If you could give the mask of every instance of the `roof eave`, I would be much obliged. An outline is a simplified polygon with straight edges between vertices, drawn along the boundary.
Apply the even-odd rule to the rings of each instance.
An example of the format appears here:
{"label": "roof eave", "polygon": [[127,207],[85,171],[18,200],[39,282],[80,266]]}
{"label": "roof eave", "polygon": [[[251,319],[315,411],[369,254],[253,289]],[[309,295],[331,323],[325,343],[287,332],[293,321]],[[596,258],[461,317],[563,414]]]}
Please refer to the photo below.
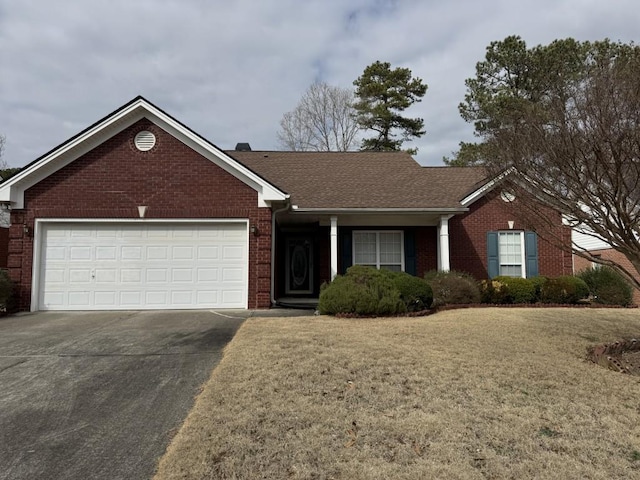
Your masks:
{"label": "roof eave", "polygon": [[308,208],[291,205],[291,211],[295,213],[331,214],[396,214],[400,213],[405,214],[441,214],[446,215],[467,212],[469,209],[465,207],[439,207],[417,208],[377,208],[373,207],[369,208]]}

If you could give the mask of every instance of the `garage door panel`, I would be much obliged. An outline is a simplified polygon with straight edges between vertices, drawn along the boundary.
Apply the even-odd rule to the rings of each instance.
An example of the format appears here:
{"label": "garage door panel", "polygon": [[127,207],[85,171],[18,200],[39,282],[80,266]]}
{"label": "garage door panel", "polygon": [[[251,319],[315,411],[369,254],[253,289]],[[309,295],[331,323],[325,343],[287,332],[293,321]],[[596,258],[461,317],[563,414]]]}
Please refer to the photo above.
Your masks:
{"label": "garage door panel", "polygon": [[96,307],[114,308],[117,304],[117,293],[114,291],[96,291],[94,294],[94,303]]}
{"label": "garage door panel", "polygon": [[76,283],[86,284],[91,281],[91,269],[87,268],[70,268],[69,271],[69,283],[73,284]]}
{"label": "garage door panel", "polygon": [[168,273],[166,268],[149,268],[146,270],[147,276],[146,280],[148,284],[157,283],[166,283],[168,279]]}
{"label": "garage door panel", "polygon": [[67,250],[65,247],[48,246],[45,251],[45,255],[44,255],[47,260],[62,260],[62,261],[66,260],[66,256]]}
{"label": "garage door panel", "polygon": [[99,245],[95,247],[95,258],[97,261],[101,261],[116,260],[117,256],[117,250],[115,246],[101,246]]}
{"label": "garage door panel", "polygon": [[246,223],[178,224],[98,224],[68,222],[44,224],[42,228],[39,292],[39,309],[137,309],[160,308],[246,308],[248,268],[246,255],[248,236]]}
{"label": "garage door panel", "polygon": [[117,280],[117,269],[97,268],[95,270],[95,279],[96,283],[115,283]]}
{"label": "garage door panel", "polygon": [[89,291],[72,291],[68,293],[68,302],[71,307],[76,307],[87,308],[91,305],[90,298],[91,300],[91,295]]}
{"label": "garage door panel", "polygon": [[74,246],[76,245],[70,247],[68,251],[69,253],[69,261],[82,261],[91,260],[92,258],[91,254],[92,250],[91,246],[86,245],[80,246]]}
{"label": "garage door panel", "polygon": [[147,255],[147,260],[151,261],[168,260],[169,256],[168,251],[169,253],[169,246],[148,246],[146,251]]}
{"label": "garage door panel", "polygon": [[228,260],[232,261],[235,260],[242,260],[244,257],[244,249],[239,246],[224,246],[223,249],[223,260]]}

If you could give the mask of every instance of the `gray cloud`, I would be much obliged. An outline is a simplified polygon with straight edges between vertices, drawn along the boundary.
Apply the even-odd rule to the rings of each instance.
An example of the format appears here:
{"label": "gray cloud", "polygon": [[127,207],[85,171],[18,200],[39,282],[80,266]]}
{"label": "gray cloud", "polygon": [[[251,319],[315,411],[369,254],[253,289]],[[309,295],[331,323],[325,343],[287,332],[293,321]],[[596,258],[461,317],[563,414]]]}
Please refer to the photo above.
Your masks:
{"label": "gray cloud", "polygon": [[134,97],[139,93],[222,148],[231,148],[239,141],[249,141],[255,149],[277,149],[276,133],[282,113],[291,110],[314,78],[349,87],[367,65],[378,59],[408,68],[430,85],[425,99],[407,113],[424,118],[428,134],[414,144],[420,149],[417,159],[424,164],[439,164],[443,155],[449,155],[459,141],[472,139],[472,128],[460,119],[456,106],[464,98],[464,80],[473,74],[475,63],[483,58],[487,43],[518,33],[531,45],[571,36],[582,40],[608,38],[632,42],[640,19],[640,11],[631,0],[609,2],[577,0],[503,1],[453,1],[313,0],[215,1],[193,0],[98,0],[90,1],[0,0],[0,132],[7,136],[6,160],[13,166],[23,166]]}

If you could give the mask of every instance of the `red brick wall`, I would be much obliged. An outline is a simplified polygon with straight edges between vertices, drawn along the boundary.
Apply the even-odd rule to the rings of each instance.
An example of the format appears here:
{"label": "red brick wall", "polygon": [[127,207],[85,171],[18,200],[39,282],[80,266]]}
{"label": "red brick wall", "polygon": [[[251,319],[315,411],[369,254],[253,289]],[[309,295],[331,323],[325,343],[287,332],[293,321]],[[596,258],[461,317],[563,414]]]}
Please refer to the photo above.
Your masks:
{"label": "red brick wall", "polygon": [[7,268],[8,253],[9,235],[9,228],[0,228],[0,268]]}
{"label": "red brick wall", "polygon": [[432,270],[437,270],[438,262],[438,252],[437,229],[434,225],[433,227],[420,227],[415,229],[416,259],[416,276],[423,278],[425,273]]}
{"label": "red brick wall", "polygon": [[[33,238],[23,233],[24,225],[32,229],[36,218],[139,218],[137,206],[144,205],[148,206],[145,218],[171,219],[176,218],[248,218],[251,225],[258,225],[259,236],[249,235],[249,271],[248,308],[266,308],[270,306],[270,281],[271,211],[267,208],[258,208],[257,192],[147,120],[143,119],[29,189],[25,194],[25,209],[12,211],[8,266],[12,279],[18,283],[18,309],[28,310],[30,306]],[[133,137],[141,130],[151,130],[157,137],[156,147],[147,152],[139,152],[133,144]]]}
{"label": "red brick wall", "polygon": [[[509,230],[508,221],[514,220],[514,230],[532,230],[531,225],[525,225],[517,216],[517,201],[509,204],[501,200],[498,194],[493,192],[471,205],[470,211],[463,215],[453,217],[449,223],[450,253],[451,269],[469,273],[478,279],[484,279],[488,277],[487,266],[487,252],[486,235],[488,231]],[[538,236],[538,257],[539,275],[556,276],[572,273],[572,262],[571,253],[564,251]],[[548,213],[557,216],[557,228],[556,233],[563,235],[570,243],[570,229],[562,226],[560,213]]]}

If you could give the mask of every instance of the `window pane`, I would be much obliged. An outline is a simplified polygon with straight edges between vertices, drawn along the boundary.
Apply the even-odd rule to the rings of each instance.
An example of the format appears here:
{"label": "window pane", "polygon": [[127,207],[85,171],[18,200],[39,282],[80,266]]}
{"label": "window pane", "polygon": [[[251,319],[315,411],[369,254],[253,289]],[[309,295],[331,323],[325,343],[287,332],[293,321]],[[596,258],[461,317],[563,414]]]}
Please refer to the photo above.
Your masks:
{"label": "window pane", "polygon": [[377,260],[376,255],[376,234],[368,232],[353,232],[354,250],[354,255],[353,264],[368,264],[376,267]]}
{"label": "window pane", "polygon": [[380,232],[379,236],[380,240],[380,264],[392,264],[401,266],[402,260],[402,255],[401,236],[400,232]]}
{"label": "window pane", "polygon": [[381,231],[379,232],[353,231],[353,264],[372,266],[378,268],[387,267],[391,270],[398,271],[402,271],[402,261],[403,243],[402,232],[397,232]]}
{"label": "window pane", "polygon": [[400,272],[401,270],[401,265],[381,265],[380,269],[385,269],[396,272]]}
{"label": "window pane", "polygon": [[522,255],[521,232],[500,232],[499,237],[499,247],[500,275],[522,277],[522,268],[523,260]]}
{"label": "window pane", "polygon": [[522,267],[519,265],[501,265],[500,268],[500,275],[507,276],[517,277],[521,277],[522,275]]}

